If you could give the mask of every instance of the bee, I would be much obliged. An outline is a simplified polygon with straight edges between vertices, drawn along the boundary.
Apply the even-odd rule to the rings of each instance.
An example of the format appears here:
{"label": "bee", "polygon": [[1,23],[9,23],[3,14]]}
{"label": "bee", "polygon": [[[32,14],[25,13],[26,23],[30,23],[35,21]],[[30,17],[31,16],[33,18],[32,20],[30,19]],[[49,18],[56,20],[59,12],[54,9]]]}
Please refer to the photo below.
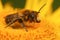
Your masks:
{"label": "bee", "polygon": [[20,15],[20,13],[19,12],[5,16],[5,21],[7,25],[6,27],[10,26],[11,25],[17,21],[19,22],[26,31],[28,31],[26,28],[25,24],[23,23],[29,21],[30,23],[34,22],[36,23],[40,23],[40,21],[42,21],[37,19],[38,15],[40,12],[40,11],[43,7],[44,5],[45,7],[45,3],[39,10],[38,12],[36,11],[25,10],[21,13],[23,15]]}

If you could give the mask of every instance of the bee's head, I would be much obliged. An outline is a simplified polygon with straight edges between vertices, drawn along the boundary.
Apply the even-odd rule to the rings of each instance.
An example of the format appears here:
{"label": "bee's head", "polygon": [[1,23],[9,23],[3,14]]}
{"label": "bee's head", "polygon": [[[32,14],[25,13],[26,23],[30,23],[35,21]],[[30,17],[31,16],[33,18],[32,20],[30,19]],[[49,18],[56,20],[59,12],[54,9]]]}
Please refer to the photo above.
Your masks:
{"label": "bee's head", "polygon": [[37,11],[25,10],[23,14],[24,15],[24,19],[28,21],[29,20],[31,22],[40,22],[40,20],[38,20],[38,14],[39,14],[41,9],[46,5],[44,4],[38,11],[37,13]]}
{"label": "bee's head", "polygon": [[35,11],[31,11],[30,17],[30,21],[31,19],[33,22],[37,22],[37,23],[41,21],[39,19],[38,21],[38,16],[39,12]]}
{"label": "bee's head", "polygon": [[37,11],[39,12],[35,11],[31,11],[29,17],[30,20],[34,22],[40,23],[40,20],[38,18],[38,14],[39,14],[41,9],[45,6],[45,4]]}

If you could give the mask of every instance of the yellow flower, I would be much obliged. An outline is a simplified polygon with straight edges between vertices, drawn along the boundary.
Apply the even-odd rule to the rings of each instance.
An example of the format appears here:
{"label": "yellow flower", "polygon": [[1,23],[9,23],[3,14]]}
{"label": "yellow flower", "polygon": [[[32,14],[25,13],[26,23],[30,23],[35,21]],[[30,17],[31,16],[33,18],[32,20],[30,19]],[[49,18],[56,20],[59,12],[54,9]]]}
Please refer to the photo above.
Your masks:
{"label": "yellow flower", "polygon": [[[59,25],[60,21],[60,17],[59,19],[60,15],[59,17],[60,13],[59,15],[60,11],[59,13],[60,9],[59,7],[57,10],[53,13],[55,14],[51,14],[52,12],[52,7],[51,7],[53,0],[27,0],[26,3],[24,10],[25,9],[29,9],[30,10],[37,11],[45,4],[46,4],[42,9],[39,14],[39,19],[41,19],[41,21],[38,25],[37,23],[33,25],[35,26],[34,27],[28,28],[27,27],[28,31],[27,33],[24,29],[16,29],[8,28],[4,28],[6,25],[4,19],[5,16],[9,14],[17,12],[18,9],[16,10],[11,7],[7,2],[7,4],[4,9],[1,3],[1,0],[0,1],[0,18],[1,16],[0,21],[0,39],[3,40],[59,40],[60,38],[60,29],[59,31],[60,27],[59,29],[60,23]],[[34,28],[35,27],[37,28]]]}

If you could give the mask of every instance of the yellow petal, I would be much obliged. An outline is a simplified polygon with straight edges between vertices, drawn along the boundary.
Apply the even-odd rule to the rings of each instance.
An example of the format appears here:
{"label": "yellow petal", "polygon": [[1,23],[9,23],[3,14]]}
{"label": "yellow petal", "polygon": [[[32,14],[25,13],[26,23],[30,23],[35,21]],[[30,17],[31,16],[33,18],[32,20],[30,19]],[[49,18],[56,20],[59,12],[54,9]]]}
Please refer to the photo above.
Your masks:
{"label": "yellow petal", "polygon": [[3,8],[1,0],[0,1],[0,13],[3,9]]}

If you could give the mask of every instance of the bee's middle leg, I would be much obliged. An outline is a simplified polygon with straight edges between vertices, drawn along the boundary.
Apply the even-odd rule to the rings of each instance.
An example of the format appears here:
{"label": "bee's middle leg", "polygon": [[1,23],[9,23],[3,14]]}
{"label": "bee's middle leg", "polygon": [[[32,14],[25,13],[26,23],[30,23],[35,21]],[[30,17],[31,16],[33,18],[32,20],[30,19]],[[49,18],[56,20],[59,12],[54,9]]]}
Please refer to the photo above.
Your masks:
{"label": "bee's middle leg", "polygon": [[19,19],[18,21],[25,30],[28,31],[25,26],[25,24],[24,24],[22,19]]}

